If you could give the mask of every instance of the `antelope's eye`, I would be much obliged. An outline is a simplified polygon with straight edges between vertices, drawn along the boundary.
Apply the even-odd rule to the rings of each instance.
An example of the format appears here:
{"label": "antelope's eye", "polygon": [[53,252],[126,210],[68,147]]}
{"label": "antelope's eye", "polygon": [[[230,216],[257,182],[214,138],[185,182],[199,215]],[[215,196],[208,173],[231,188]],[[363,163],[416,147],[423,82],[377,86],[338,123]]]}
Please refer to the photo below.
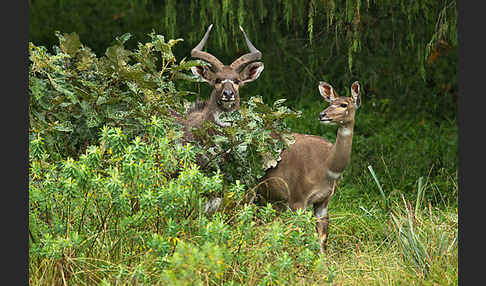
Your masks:
{"label": "antelope's eye", "polygon": [[240,84],[240,80],[236,79],[233,81],[233,82],[238,85]]}
{"label": "antelope's eye", "polygon": [[219,78],[215,80],[216,85],[217,84],[221,83],[221,78],[220,80]]}
{"label": "antelope's eye", "polygon": [[348,107],[346,106],[348,105],[344,103],[343,102],[340,106],[344,108]]}

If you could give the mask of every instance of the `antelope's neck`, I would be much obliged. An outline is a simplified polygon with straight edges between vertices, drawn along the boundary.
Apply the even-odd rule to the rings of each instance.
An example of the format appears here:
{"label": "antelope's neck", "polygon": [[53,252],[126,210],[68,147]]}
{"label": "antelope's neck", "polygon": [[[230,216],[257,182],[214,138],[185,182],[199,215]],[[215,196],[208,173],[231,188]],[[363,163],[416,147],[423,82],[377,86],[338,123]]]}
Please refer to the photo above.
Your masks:
{"label": "antelope's neck", "polygon": [[218,117],[221,112],[222,112],[217,103],[217,101],[216,90],[213,90],[211,94],[210,98],[206,107],[204,111],[207,120],[209,120],[214,121],[215,117]]}
{"label": "antelope's neck", "polygon": [[220,118],[219,117],[223,111],[219,106],[216,99],[217,98],[216,94],[217,94],[216,90],[213,90],[209,101],[204,111],[204,115],[205,119],[211,121],[217,125],[224,127],[229,126],[229,123],[221,122]]}
{"label": "antelope's neck", "polygon": [[328,158],[327,163],[330,177],[333,177],[333,179],[337,179],[344,170],[348,164],[350,160],[351,151],[353,135],[354,124],[350,124],[347,126],[343,126],[338,128],[336,140],[331,150],[330,156]]}

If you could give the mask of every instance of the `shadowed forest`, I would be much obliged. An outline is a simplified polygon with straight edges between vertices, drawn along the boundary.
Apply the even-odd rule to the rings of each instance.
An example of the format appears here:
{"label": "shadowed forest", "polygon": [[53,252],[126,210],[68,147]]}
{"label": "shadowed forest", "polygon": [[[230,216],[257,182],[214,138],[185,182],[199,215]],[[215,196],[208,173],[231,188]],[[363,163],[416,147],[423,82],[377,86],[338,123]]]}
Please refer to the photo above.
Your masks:
{"label": "shadowed forest", "polygon": [[[458,285],[458,143],[457,110],[458,92],[457,69],[458,46],[456,1],[354,0],[205,1],[29,0],[29,283],[35,285]],[[326,253],[322,253],[312,205],[304,210],[292,210],[287,203],[263,200],[258,192],[269,169],[277,168],[282,161],[281,154],[296,144],[292,132],[322,137],[334,144],[341,127],[321,123],[324,109],[330,111],[334,101],[326,102],[319,87],[321,81],[330,84],[341,99],[355,96],[351,85],[358,80],[360,100],[355,114],[350,160],[328,205],[329,219]],[[208,120],[193,128],[187,127],[195,102],[207,101],[229,81],[239,93],[239,107],[219,112],[214,121]],[[236,69],[238,76],[218,83],[214,61],[190,55],[212,25],[203,49],[227,66],[251,50],[240,27],[261,55],[255,60],[264,64],[248,64]],[[213,213],[207,209],[218,198],[220,205]]]}

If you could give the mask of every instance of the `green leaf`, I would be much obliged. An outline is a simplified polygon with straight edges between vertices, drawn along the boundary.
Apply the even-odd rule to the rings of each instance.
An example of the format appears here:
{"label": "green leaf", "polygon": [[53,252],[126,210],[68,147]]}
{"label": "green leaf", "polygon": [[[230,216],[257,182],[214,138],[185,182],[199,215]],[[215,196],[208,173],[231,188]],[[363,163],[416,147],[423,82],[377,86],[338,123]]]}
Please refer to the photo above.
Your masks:
{"label": "green leaf", "polygon": [[281,106],[287,99],[283,98],[284,99],[279,99],[274,102],[273,105],[274,108]]}
{"label": "green leaf", "polygon": [[179,39],[170,39],[168,43],[168,44],[171,48],[176,44],[183,41],[183,39],[181,38],[177,38]]}
{"label": "green leaf", "polygon": [[192,60],[186,61],[182,60],[178,65],[171,68],[173,71],[188,70],[192,67],[196,66],[209,65],[209,64],[200,60]]}
{"label": "green leaf", "polygon": [[132,36],[131,33],[127,32],[128,33],[123,34],[120,36],[115,38],[115,40],[118,44],[119,45],[123,46]]}
{"label": "green leaf", "polygon": [[60,38],[60,47],[63,52],[71,56],[72,57],[75,55],[82,45],[80,41],[79,36],[77,33],[74,32],[70,34],[64,34],[62,38]]}
{"label": "green leaf", "polygon": [[63,122],[60,124],[56,124],[53,128],[58,131],[65,132],[71,132],[75,129],[73,129],[73,124],[69,121],[65,121],[67,122]]}
{"label": "green leaf", "polygon": [[107,48],[105,54],[107,58],[111,61],[115,63],[119,66],[123,66],[124,65],[128,62],[131,52],[125,49],[123,46],[119,45],[115,45]]}
{"label": "green leaf", "polygon": [[100,96],[97,98],[96,105],[101,105],[107,102],[107,98],[104,96]]}

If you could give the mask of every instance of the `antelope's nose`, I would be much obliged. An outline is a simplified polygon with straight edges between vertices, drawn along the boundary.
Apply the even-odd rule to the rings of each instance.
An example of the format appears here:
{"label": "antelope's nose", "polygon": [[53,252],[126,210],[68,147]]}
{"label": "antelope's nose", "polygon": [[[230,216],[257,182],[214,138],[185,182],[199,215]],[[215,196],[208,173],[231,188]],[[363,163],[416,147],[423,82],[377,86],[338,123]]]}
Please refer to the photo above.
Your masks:
{"label": "antelope's nose", "polygon": [[326,118],[326,113],[324,112],[320,112],[319,115],[319,120],[322,120]]}
{"label": "antelope's nose", "polygon": [[235,93],[231,90],[226,90],[226,88],[223,92],[223,98],[226,99],[228,98],[226,97],[230,97],[233,98],[234,94]]}

